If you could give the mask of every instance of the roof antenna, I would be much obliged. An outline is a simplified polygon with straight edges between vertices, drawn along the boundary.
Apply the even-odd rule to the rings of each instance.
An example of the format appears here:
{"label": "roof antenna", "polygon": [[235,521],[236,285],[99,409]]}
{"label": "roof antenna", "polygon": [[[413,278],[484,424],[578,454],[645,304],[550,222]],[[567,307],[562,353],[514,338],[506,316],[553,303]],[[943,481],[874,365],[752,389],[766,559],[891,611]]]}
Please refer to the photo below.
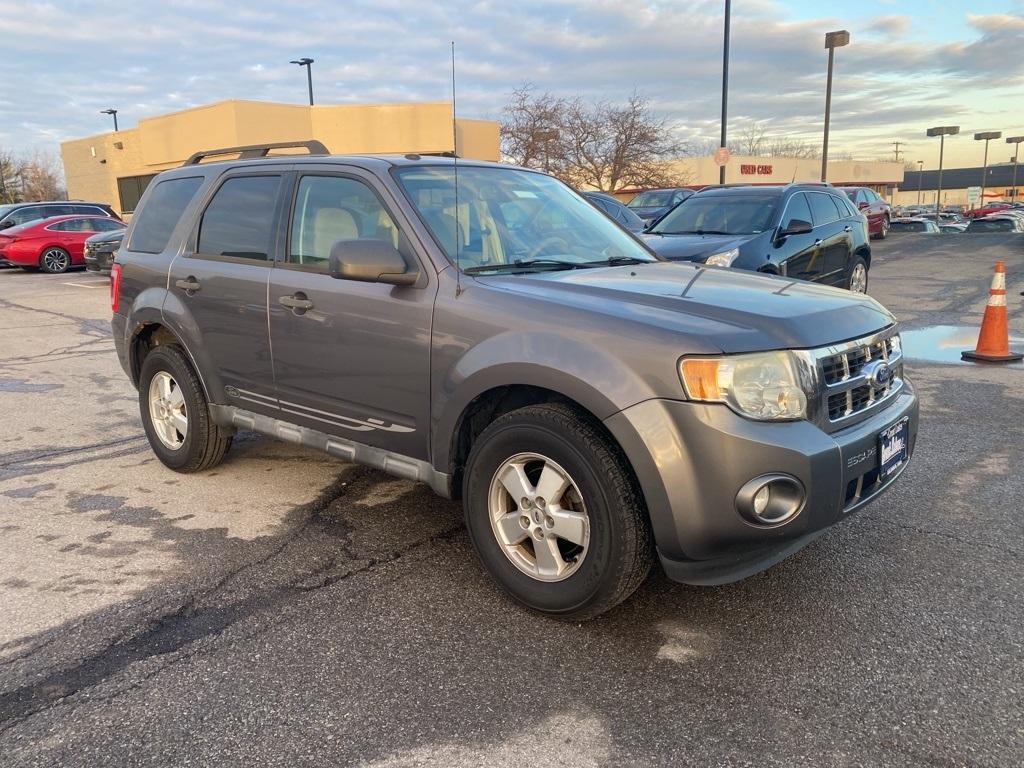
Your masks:
{"label": "roof antenna", "polygon": [[452,101],[452,119],[453,153],[454,190],[455,202],[455,236],[456,296],[460,296],[462,292],[461,281],[460,255],[461,245],[461,231],[459,223],[460,212],[458,190],[458,174],[457,163],[458,159],[456,111],[456,76],[455,53],[455,42],[451,41]]}

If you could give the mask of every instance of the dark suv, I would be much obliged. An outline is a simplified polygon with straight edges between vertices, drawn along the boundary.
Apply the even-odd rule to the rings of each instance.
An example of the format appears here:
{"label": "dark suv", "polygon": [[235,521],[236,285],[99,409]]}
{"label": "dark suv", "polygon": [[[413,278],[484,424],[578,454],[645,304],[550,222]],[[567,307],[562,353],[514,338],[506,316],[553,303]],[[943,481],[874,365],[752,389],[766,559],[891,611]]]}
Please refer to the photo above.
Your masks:
{"label": "dark suv", "polygon": [[856,292],[866,292],[871,258],[866,219],[841,192],[827,184],[792,184],[784,186],[731,186],[706,188],[682,203],[650,229],[643,239],[657,253],[668,259],[704,263],[712,266],[733,267],[798,278],[846,288]]}
{"label": "dark suv", "polygon": [[120,220],[109,205],[82,201],[45,201],[0,205],[0,231],[32,221],[59,216],[80,214],[106,216]]}
{"label": "dark suv", "polygon": [[790,279],[665,262],[565,185],[542,173],[500,164],[411,155],[387,157],[276,156],[257,159],[249,147],[237,161],[190,163],[159,175],[146,189],[112,270],[113,333],[121,365],[138,389],[142,422],[153,451],[166,466],[183,473],[206,469],[222,461],[236,430],[253,430],[428,484],[439,494],[463,500],[467,530],[485,568],[515,599],[539,611],[574,621],[592,616],[622,601],[643,581],[656,556],[671,579],[694,584],[721,584],[749,576],[793,553],[890,487],[912,457],[918,422],[918,401],[904,371],[896,319],[872,298]]}

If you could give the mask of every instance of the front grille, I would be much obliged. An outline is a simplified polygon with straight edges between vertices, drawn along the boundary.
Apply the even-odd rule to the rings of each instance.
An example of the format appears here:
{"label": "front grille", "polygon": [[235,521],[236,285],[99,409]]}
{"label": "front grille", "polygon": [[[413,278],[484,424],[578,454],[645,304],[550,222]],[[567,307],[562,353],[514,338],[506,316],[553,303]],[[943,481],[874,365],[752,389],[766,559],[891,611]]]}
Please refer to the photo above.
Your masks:
{"label": "front grille", "polygon": [[[822,388],[819,424],[831,431],[847,426],[866,417],[900,391],[903,386],[902,347],[895,326],[871,336],[815,351]],[[876,378],[882,363],[888,366],[892,374],[889,378]]]}

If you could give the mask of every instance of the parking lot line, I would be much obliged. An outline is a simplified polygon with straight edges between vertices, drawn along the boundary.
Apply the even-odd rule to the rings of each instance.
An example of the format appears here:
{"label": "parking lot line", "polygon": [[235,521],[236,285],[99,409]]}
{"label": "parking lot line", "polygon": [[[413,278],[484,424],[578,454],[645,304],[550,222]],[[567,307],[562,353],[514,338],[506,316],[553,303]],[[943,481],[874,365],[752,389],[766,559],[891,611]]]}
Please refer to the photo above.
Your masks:
{"label": "parking lot line", "polygon": [[63,282],[62,284],[76,287],[91,288],[95,288],[109,285],[109,281],[105,280],[96,280],[88,283],[72,282]]}

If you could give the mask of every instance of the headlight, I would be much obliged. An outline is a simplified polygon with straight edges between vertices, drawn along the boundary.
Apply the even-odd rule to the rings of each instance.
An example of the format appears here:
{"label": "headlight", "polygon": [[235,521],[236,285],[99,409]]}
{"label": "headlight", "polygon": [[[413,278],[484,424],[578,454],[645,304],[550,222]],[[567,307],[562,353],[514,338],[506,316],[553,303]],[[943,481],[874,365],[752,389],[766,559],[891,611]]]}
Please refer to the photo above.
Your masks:
{"label": "headlight", "polygon": [[813,391],[813,383],[807,368],[802,367],[797,353],[785,351],[770,352],[708,358],[683,358],[679,365],[682,382],[688,397],[696,401],[725,403],[740,415],[757,420],[790,420],[807,418],[808,391]]}
{"label": "headlight", "polygon": [[739,248],[733,248],[731,250],[715,254],[707,258],[705,262],[706,265],[714,266],[729,267],[739,255]]}

